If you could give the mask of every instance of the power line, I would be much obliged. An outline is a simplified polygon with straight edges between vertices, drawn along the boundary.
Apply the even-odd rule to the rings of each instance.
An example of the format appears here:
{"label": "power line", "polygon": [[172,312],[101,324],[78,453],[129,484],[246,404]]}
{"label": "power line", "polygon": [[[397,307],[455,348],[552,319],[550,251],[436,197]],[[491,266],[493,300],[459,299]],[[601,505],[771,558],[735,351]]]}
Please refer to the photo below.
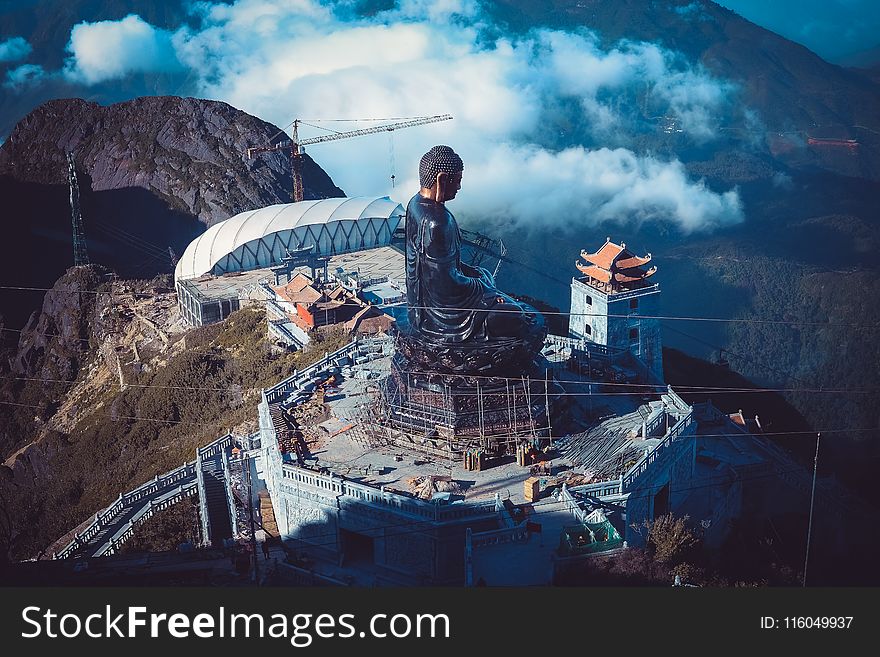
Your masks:
{"label": "power line", "polygon": [[[173,424],[180,424],[204,426],[205,421],[170,420],[159,418],[151,418],[139,416],[131,416],[108,414],[92,414],[87,417],[107,417],[111,419],[125,419]],[[880,431],[880,427],[872,427],[868,428],[859,428],[847,429],[843,428],[833,429],[821,429],[820,433],[855,433]],[[812,431],[782,431],[778,432],[763,432],[756,434],[758,437],[773,436],[799,435],[812,434]],[[738,436],[727,433],[698,433],[697,437],[756,437],[748,433]],[[0,401],[0,405],[6,405],[36,409],[42,408],[37,405]],[[520,435],[500,435],[493,438],[524,438]]]}
{"label": "power line", "polygon": [[[880,394],[880,389],[831,389],[783,388],[731,388],[711,386],[674,386],[675,392],[692,393],[701,392],[707,394],[733,394],[797,392],[816,394]],[[628,387],[643,387],[652,389],[640,392],[626,391],[573,392],[564,390],[554,396],[572,397],[585,396],[633,396],[655,392],[659,395],[668,390],[665,384],[633,384],[609,382],[565,381],[565,384]],[[224,388],[200,386],[181,386],[150,384],[144,384],[125,382],[126,387],[168,389],[222,392],[262,392],[265,388],[258,387],[245,387],[235,384]],[[16,377],[0,376],[0,380],[60,383],[75,385],[77,380],[30,377]],[[522,377],[475,376],[472,378],[498,379],[522,384]],[[489,396],[501,393],[487,392],[456,392],[454,396]],[[423,372],[403,371],[404,373],[423,374]],[[534,379],[539,384],[544,379]]]}
{"label": "power line", "polygon": [[[541,315],[568,316],[604,317],[631,319],[635,320],[642,319],[728,323],[745,323],[838,328],[843,327],[880,330],[880,323],[866,324],[839,322],[820,322],[814,321],[742,318],[702,317],[679,315],[659,315],[621,314],[590,312],[538,311]],[[406,308],[427,310],[456,311],[466,310],[477,313],[513,313],[520,314],[521,310],[513,309],[498,309],[449,307],[441,306],[410,306]],[[7,290],[32,291],[51,291],[55,288],[23,286],[0,285],[0,289]],[[129,293],[136,297],[147,298],[156,296],[152,293],[135,293]],[[92,294],[102,294],[107,292],[88,290],[78,290],[79,293]],[[271,303],[271,299],[252,300],[263,303]]]}

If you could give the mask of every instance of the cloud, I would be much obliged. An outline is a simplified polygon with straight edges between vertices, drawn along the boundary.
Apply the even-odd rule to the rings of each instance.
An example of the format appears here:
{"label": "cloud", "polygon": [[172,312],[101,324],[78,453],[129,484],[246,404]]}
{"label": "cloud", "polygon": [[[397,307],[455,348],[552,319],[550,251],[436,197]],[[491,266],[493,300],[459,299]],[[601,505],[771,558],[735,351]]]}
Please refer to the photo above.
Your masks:
{"label": "cloud", "polygon": [[[121,20],[79,24],[72,29],[64,76],[89,85],[134,73],[188,69],[199,96],[221,100],[284,127],[295,118],[310,120],[409,117],[451,113],[456,120],[367,137],[317,144],[308,150],[349,195],[389,194],[404,202],[417,186],[416,173],[419,158],[432,144],[449,143],[466,161],[466,190],[456,202],[473,219],[506,217],[523,225],[571,221],[574,212],[579,222],[667,220],[688,231],[710,228],[743,219],[737,192],[717,193],[689,178],[680,162],[647,155],[652,148],[673,151],[672,139],[698,145],[714,140],[720,123],[743,111],[737,102],[737,87],[658,44],[624,41],[607,48],[594,32],[538,29],[512,37],[490,23],[475,0],[400,0],[393,8],[364,17],[354,0],[239,0],[192,3],[189,23],[172,32],[157,29],[133,14]],[[322,129],[301,126],[301,138],[376,125],[376,122],[321,123]]]}
{"label": "cloud", "polygon": [[[688,177],[682,163],[636,153],[647,143],[662,143],[664,126],[672,120],[685,139],[698,144],[714,139],[719,122],[735,110],[736,87],[656,44],[625,41],[604,49],[595,33],[541,29],[513,39],[488,29],[478,3],[465,0],[404,0],[390,10],[366,17],[357,14],[353,2],[238,0],[231,4],[200,3],[193,26],[177,30],[172,40],[179,60],[198,75],[198,91],[202,96],[219,99],[285,127],[296,117],[304,119],[423,116],[449,112],[456,120],[391,133],[315,145],[309,151],[349,195],[388,193],[404,202],[417,186],[415,174],[419,157],[434,143],[448,143],[461,153],[467,165],[465,187],[456,205],[467,217],[504,218],[527,225],[549,222],[620,220],[668,220],[687,232],[743,220],[737,192],[716,193]],[[366,127],[375,123],[327,123],[323,126],[339,131]],[[306,126],[300,136],[325,134]],[[391,173],[399,183],[391,190]]]}
{"label": "cloud", "polygon": [[116,21],[83,22],[73,26],[67,47],[70,57],[66,60],[63,74],[69,81],[85,83],[90,85],[110,80],[119,79],[136,72],[163,72],[179,70],[180,65],[172,45],[170,33],[151,25],[138,16],[133,14]]}
{"label": "cloud", "polygon": [[4,88],[12,89],[17,91],[21,89],[38,83],[49,75],[41,66],[33,64],[24,64],[7,72],[6,79],[3,84]]}
{"label": "cloud", "polygon": [[31,52],[32,48],[28,41],[21,37],[13,37],[4,41],[0,41],[0,62],[11,62],[20,60],[28,56]]}
{"label": "cloud", "polygon": [[[710,229],[741,221],[742,211],[740,199],[734,190],[719,195],[707,188],[703,182],[691,182],[681,162],[665,162],[649,156],[639,156],[629,150],[604,148],[593,150],[576,147],[554,152],[523,146],[517,147],[506,145],[494,148],[471,166],[466,165],[460,200],[455,201],[456,212],[464,216],[529,227],[542,226],[548,223],[571,228],[590,226],[602,221],[635,222],[660,219],[675,224],[684,232]],[[470,188],[479,193],[466,193]]]}

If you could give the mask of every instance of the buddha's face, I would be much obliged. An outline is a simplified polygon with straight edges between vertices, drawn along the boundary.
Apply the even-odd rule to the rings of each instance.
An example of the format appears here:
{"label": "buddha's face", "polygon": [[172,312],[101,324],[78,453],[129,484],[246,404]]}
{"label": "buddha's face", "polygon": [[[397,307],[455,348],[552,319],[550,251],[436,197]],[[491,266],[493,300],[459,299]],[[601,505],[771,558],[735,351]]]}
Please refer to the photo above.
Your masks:
{"label": "buddha's face", "polygon": [[462,179],[462,171],[454,174],[450,174],[445,177],[445,184],[442,188],[443,194],[443,200],[446,201],[454,199],[461,187]]}

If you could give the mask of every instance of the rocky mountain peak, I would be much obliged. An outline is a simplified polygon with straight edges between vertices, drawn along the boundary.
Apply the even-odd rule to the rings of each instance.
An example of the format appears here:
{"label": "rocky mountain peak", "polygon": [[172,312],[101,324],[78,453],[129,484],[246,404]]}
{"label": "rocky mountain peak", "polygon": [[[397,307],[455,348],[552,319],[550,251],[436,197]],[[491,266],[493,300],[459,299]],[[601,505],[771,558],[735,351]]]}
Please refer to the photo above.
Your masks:
{"label": "rocky mountain peak", "polygon": [[[92,191],[143,188],[165,199],[172,208],[193,215],[208,226],[244,210],[290,201],[291,178],[289,157],[284,151],[263,154],[253,160],[247,157],[248,147],[266,144],[284,137],[279,128],[219,101],[161,96],[139,98],[105,107],[82,99],[64,99],[45,102],[20,121],[0,150],[0,175],[8,175],[20,181],[47,184],[66,184],[65,151],[72,150],[82,171],[90,177]],[[324,198],[345,195],[306,154],[304,161],[305,198]]]}

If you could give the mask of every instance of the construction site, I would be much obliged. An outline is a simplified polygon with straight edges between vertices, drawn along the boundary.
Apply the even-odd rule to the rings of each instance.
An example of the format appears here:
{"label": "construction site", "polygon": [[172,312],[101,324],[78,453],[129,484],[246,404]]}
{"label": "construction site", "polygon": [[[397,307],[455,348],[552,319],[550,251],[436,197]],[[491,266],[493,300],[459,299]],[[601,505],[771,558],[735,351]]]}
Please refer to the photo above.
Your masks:
{"label": "construction site", "polygon": [[[56,543],[52,551],[57,560],[115,555],[147,517],[186,498],[199,497],[200,548],[250,544],[250,557],[274,535],[275,576],[286,582],[340,585],[541,585],[556,582],[572,565],[646,544],[640,527],[670,512],[702,519],[706,545],[720,547],[740,515],[770,513],[768,475],[785,472],[786,491],[773,490],[772,509],[783,509],[801,500],[810,475],[761,435],[761,423],[723,412],[708,402],[690,405],[664,382],[659,322],[660,286],[651,255],[639,256],[607,238],[594,253],[584,249],[572,277],[569,333],[555,336],[539,321],[526,339],[534,354],[508,344],[506,356],[448,350],[432,365],[407,336],[405,208],[386,196],[303,200],[301,173],[293,164],[293,202],[244,212],[212,226],[187,247],[175,267],[174,287],[127,298],[120,282],[100,318],[119,322],[102,348],[105,372],[114,372],[121,388],[127,385],[126,373],[163,365],[192,329],[221,322],[244,306],[265,315],[266,333],[279,351],[300,351],[330,331],[341,331],[349,342],[255,394],[257,418],[196,450],[194,459],[128,493]],[[503,243],[462,230],[463,255],[474,267],[505,259]],[[294,125],[293,140],[261,150],[290,149],[295,164],[302,145]],[[75,199],[75,166],[70,158],[74,235],[82,235]],[[825,499],[842,508],[851,504],[829,485]],[[505,360],[525,355],[526,366],[515,375]],[[379,131],[373,129],[326,136],[316,142]],[[707,495],[694,484],[709,477],[715,482]],[[88,261],[84,246],[76,246],[77,265]],[[766,479],[753,483],[742,475],[763,472]],[[88,389],[74,399],[88,404]]]}

